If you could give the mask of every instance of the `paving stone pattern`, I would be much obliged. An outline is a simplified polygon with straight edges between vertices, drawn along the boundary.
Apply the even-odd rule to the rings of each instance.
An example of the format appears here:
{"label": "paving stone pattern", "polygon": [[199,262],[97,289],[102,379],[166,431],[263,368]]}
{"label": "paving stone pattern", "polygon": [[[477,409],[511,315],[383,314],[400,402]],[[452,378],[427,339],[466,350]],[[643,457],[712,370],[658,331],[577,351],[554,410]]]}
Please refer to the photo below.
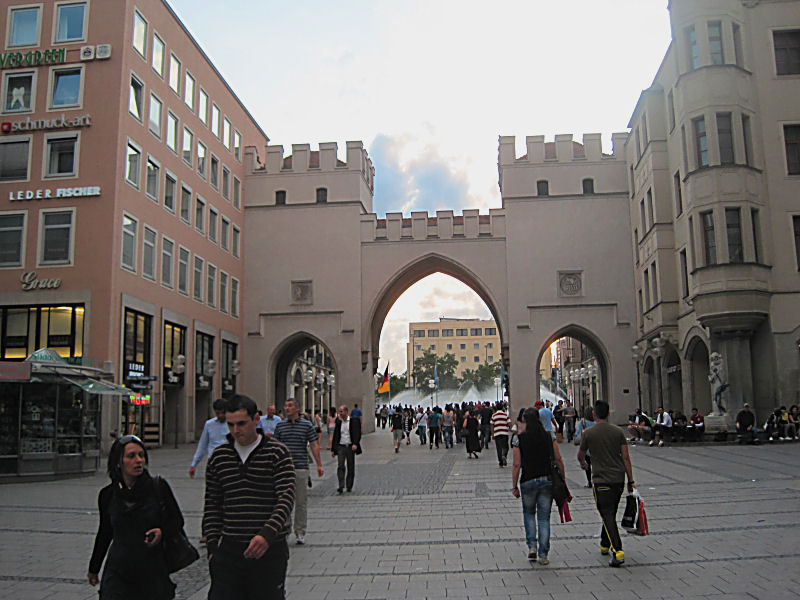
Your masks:
{"label": "paving stone pattern", "polygon": [[[336,495],[336,461],[323,452],[326,474],[311,489],[307,545],[296,547],[292,536],[287,597],[302,600],[511,598],[617,600],[691,598],[769,600],[800,597],[800,443],[759,446],[714,445],[655,448],[631,446],[635,477],[646,503],[651,535],[643,538],[625,535],[626,567],[612,570],[599,552],[599,520],[583,475],[576,464],[574,446],[561,446],[574,498],[571,523],[561,525],[554,510],[549,567],[527,562],[520,502],[510,494],[511,468],[499,469],[493,448],[483,452],[480,460],[468,460],[463,448],[431,450],[416,443],[393,452],[390,432],[382,430],[363,439],[364,454],[357,458],[354,492]],[[107,481],[101,472],[93,476],[51,482],[0,484],[0,597],[24,600],[96,598],[96,590],[86,583],[85,573],[97,525],[96,493]],[[151,451],[151,469],[169,479],[183,509],[190,538],[199,539],[203,489],[202,471],[194,481],[187,476],[193,447]],[[177,574],[178,598],[199,600],[207,594],[208,576],[204,560]]]}

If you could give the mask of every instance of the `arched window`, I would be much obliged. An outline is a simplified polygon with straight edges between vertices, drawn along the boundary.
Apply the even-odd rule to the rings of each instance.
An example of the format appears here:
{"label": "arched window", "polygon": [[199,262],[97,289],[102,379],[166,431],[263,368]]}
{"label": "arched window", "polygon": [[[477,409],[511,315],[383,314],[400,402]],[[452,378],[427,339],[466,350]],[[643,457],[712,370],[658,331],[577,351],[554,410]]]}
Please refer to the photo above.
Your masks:
{"label": "arched window", "polygon": [[537,187],[537,196],[549,196],[549,182],[546,180],[539,180],[536,185]]}
{"label": "arched window", "polygon": [[586,178],[582,180],[582,189],[584,194],[594,194],[594,180],[591,178]]}
{"label": "arched window", "polygon": [[327,188],[317,188],[316,191],[316,203],[327,203]]}

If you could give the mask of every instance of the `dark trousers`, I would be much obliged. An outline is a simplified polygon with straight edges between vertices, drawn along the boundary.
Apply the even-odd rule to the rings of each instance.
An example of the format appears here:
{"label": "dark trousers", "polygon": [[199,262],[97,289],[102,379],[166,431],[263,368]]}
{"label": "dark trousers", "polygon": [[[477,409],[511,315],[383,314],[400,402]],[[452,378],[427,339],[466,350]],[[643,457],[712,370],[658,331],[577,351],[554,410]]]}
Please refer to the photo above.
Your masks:
{"label": "dark trousers", "polygon": [[337,452],[338,466],[337,470],[338,484],[339,489],[346,487],[349,492],[353,488],[355,469],[355,455],[351,445],[339,445]]}
{"label": "dark trousers", "polygon": [[448,426],[446,425],[442,427],[442,432],[445,445],[446,448],[450,448],[453,447],[453,426]]}
{"label": "dark trousers", "polygon": [[289,555],[286,538],[274,542],[260,559],[247,559],[242,556],[243,549],[226,550],[224,544],[213,556],[209,564],[211,583],[207,600],[229,600],[233,598],[244,600],[283,600],[285,596],[285,579]]}
{"label": "dark trousers", "polygon": [[617,525],[616,518],[619,504],[624,486],[624,483],[617,483],[613,484],[594,484],[594,492],[597,508],[602,520],[600,547],[609,548],[615,552],[622,550],[622,543]]}
{"label": "dark trousers", "polygon": [[585,471],[586,476],[587,480],[587,485],[591,486],[592,482],[591,475],[592,474],[591,459],[589,455],[588,454],[585,458],[588,467]]}
{"label": "dark trousers", "polygon": [[494,439],[497,453],[498,461],[500,466],[505,466],[507,463],[507,456],[509,448],[507,435],[497,435]]}
{"label": "dark trousers", "polygon": [[490,426],[482,426],[480,430],[481,437],[480,438],[480,442],[483,448],[488,449],[491,436],[491,430]]}
{"label": "dark trousers", "polygon": [[439,427],[431,427],[429,431],[429,447],[433,448],[434,443],[438,449],[440,440],[440,431]]}

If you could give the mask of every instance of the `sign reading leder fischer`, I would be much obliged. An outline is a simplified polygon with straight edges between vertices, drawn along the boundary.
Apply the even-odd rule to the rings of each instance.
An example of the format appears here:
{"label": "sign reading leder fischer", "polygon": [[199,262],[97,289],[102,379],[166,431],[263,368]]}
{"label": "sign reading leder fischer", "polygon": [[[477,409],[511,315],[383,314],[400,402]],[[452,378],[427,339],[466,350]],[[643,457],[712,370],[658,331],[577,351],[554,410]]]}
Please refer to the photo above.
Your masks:
{"label": "sign reading leder fischer", "polygon": [[82,187],[70,187],[50,189],[20,190],[9,192],[9,200],[13,201],[38,200],[54,198],[63,198],[86,197],[99,196],[101,193],[101,186],[86,186]]}

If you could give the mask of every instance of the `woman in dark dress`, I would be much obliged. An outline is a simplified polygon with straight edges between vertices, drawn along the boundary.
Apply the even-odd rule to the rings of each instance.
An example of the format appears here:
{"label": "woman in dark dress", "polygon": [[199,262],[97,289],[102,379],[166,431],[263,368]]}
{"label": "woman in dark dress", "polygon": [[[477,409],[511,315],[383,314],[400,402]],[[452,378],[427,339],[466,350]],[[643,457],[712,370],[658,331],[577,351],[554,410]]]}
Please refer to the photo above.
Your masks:
{"label": "woman in dark dress", "polygon": [[479,425],[475,410],[470,410],[463,422],[463,428],[466,432],[466,449],[469,458],[479,458],[478,453],[481,452],[481,445],[478,437]]}
{"label": "woman in dark dress", "polygon": [[[115,441],[109,453],[108,470],[111,483],[99,492],[100,522],[89,567],[88,579],[92,587],[100,583],[100,600],[169,600],[175,597],[175,585],[170,579],[165,560],[162,540],[178,533],[183,526],[183,519],[175,498],[165,480],[152,477],[147,470],[148,457],[142,441],[137,436],[127,435]],[[99,576],[100,568],[108,553],[101,580]]]}

